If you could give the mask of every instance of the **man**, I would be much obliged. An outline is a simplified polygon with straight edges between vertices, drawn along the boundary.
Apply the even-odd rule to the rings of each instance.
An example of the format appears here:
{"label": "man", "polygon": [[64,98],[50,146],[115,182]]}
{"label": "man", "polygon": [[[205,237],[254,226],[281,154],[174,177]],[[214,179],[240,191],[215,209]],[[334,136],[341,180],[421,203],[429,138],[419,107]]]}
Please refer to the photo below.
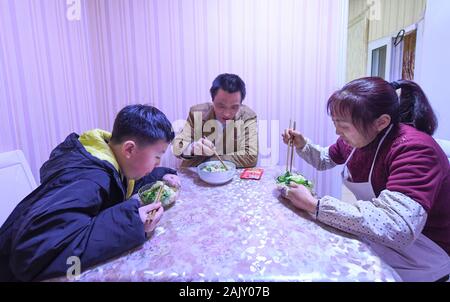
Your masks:
{"label": "man", "polygon": [[[179,180],[174,171],[166,168],[156,168],[174,135],[170,122],[163,113],[154,107],[143,105],[131,105],[122,109],[116,117],[112,133],[97,129],[79,135],[72,133],[58,146],[52,152],[49,159],[40,169],[41,185],[18,205],[0,229],[0,281],[24,281],[41,280],[66,274],[70,257],[78,257],[82,269],[116,256],[144,243],[147,234],[154,230],[163,213],[163,209],[160,203],[143,206],[140,201],[132,196],[145,183],[163,179],[175,186],[179,186]],[[154,220],[146,220],[152,210],[157,210]]]}
{"label": "man", "polygon": [[257,165],[258,154],[257,116],[250,108],[242,104],[246,94],[245,84],[239,76],[231,74],[220,74],[213,82],[210,91],[212,99],[212,103],[199,104],[191,107],[187,121],[184,127],[174,140],[173,147],[174,154],[179,158],[183,159],[182,167],[196,166],[205,161],[214,160],[214,152],[217,151],[221,158],[235,163],[238,168],[253,167]]}

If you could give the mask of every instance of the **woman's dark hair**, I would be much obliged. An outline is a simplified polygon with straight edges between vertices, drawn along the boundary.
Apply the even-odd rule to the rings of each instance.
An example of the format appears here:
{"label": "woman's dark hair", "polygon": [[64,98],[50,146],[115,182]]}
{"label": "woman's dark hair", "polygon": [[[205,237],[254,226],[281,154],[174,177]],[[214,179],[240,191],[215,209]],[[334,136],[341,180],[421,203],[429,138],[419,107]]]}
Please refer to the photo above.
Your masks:
{"label": "woman's dark hair", "polygon": [[246,93],[246,89],[244,81],[237,75],[231,74],[222,74],[218,76],[214,80],[210,89],[210,93],[213,101],[219,89],[223,89],[225,91],[229,93],[234,93],[239,91],[241,95],[241,103],[245,99]]}
{"label": "woman's dark hair", "polygon": [[[418,84],[412,81],[402,80],[390,83],[378,77],[368,77],[355,80],[345,85],[342,89],[335,92],[329,99],[327,105],[328,114],[340,116],[350,116],[354,125],[363,133],[367,133],[374,121],[382,115],[386,114],[390,116],[393,124],[403,123],[411,125],[417,129],[430,135],[434,133],[437,127],[437,120],[425,94]],[[395,91],[401,88],[400,99]]]}
{"label": "woman's dark hair", "polygon": [[169,143],[173,140],[175,135],[170,122],[164,114],[157,108],[147,105],[142,105],[130,105],[123,108],[118,114],[115,120],[113,128],[111,142],[115,144],[119,144],[130,139],[135,139],[137,144],[143,146],[157,142],[159,139]]}

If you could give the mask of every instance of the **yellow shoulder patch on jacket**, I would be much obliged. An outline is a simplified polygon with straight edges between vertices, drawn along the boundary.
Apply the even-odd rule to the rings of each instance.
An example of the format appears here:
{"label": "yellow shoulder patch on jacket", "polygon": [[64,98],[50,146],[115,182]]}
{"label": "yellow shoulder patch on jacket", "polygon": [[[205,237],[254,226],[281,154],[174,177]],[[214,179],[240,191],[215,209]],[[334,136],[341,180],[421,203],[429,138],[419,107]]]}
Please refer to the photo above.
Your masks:
{"label": "yellow shoulder patch on jacket", "polygon": [[[120,167],[115,157],[113,152],[109,146],[107,142],[111,139],[112,133],[108,132],[101,129],[95,129],[85,132],[79,136],[79,140],[86,150],[93,156],[97,158],[108,162],[113,165],[116,170],[121,174]],[[135,180],[128,180],[126,199],[131,197],[134,188]]]}

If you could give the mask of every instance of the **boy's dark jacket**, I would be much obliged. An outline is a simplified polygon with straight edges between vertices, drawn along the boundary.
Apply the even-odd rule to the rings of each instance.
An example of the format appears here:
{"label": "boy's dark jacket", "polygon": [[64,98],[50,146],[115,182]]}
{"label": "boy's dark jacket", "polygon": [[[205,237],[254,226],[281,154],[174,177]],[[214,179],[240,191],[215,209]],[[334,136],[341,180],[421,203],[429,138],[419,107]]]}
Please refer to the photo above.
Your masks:
{"label": "boy's dark jacket", "polygon": [[[112,163],[91,155],[81,143],[77,134],[73,133],[51,152],[50,158],[40,169],[41,185],[23,200],[18,205],[0,229],[0,281],[36,281],[58,276],[64,276],[72,263],[67,264],[68,258],[72,256],[80,257],[82,271],[92,265],[116,256],[144,243],[146,239],[143,224],[138,213],[139,201],[135,199],[127,199],[127,184],[123,182],[119,173]],[[134,185],[133,195],[144,184],[158,180],[168,173],[177,173],[169,168],[156,168],[153,172]]]}

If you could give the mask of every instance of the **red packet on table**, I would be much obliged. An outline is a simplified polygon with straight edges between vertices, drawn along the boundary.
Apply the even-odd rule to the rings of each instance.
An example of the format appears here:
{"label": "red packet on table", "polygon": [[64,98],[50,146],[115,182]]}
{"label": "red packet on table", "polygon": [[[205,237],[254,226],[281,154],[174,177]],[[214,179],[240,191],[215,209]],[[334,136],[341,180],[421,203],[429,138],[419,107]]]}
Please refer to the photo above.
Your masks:
{"label": "red packet on table", "polygon": [[247,179],[260,180],[264,171],[264,169],[260,168],[247,168],[241,173],[240,178],[243,179]]}

